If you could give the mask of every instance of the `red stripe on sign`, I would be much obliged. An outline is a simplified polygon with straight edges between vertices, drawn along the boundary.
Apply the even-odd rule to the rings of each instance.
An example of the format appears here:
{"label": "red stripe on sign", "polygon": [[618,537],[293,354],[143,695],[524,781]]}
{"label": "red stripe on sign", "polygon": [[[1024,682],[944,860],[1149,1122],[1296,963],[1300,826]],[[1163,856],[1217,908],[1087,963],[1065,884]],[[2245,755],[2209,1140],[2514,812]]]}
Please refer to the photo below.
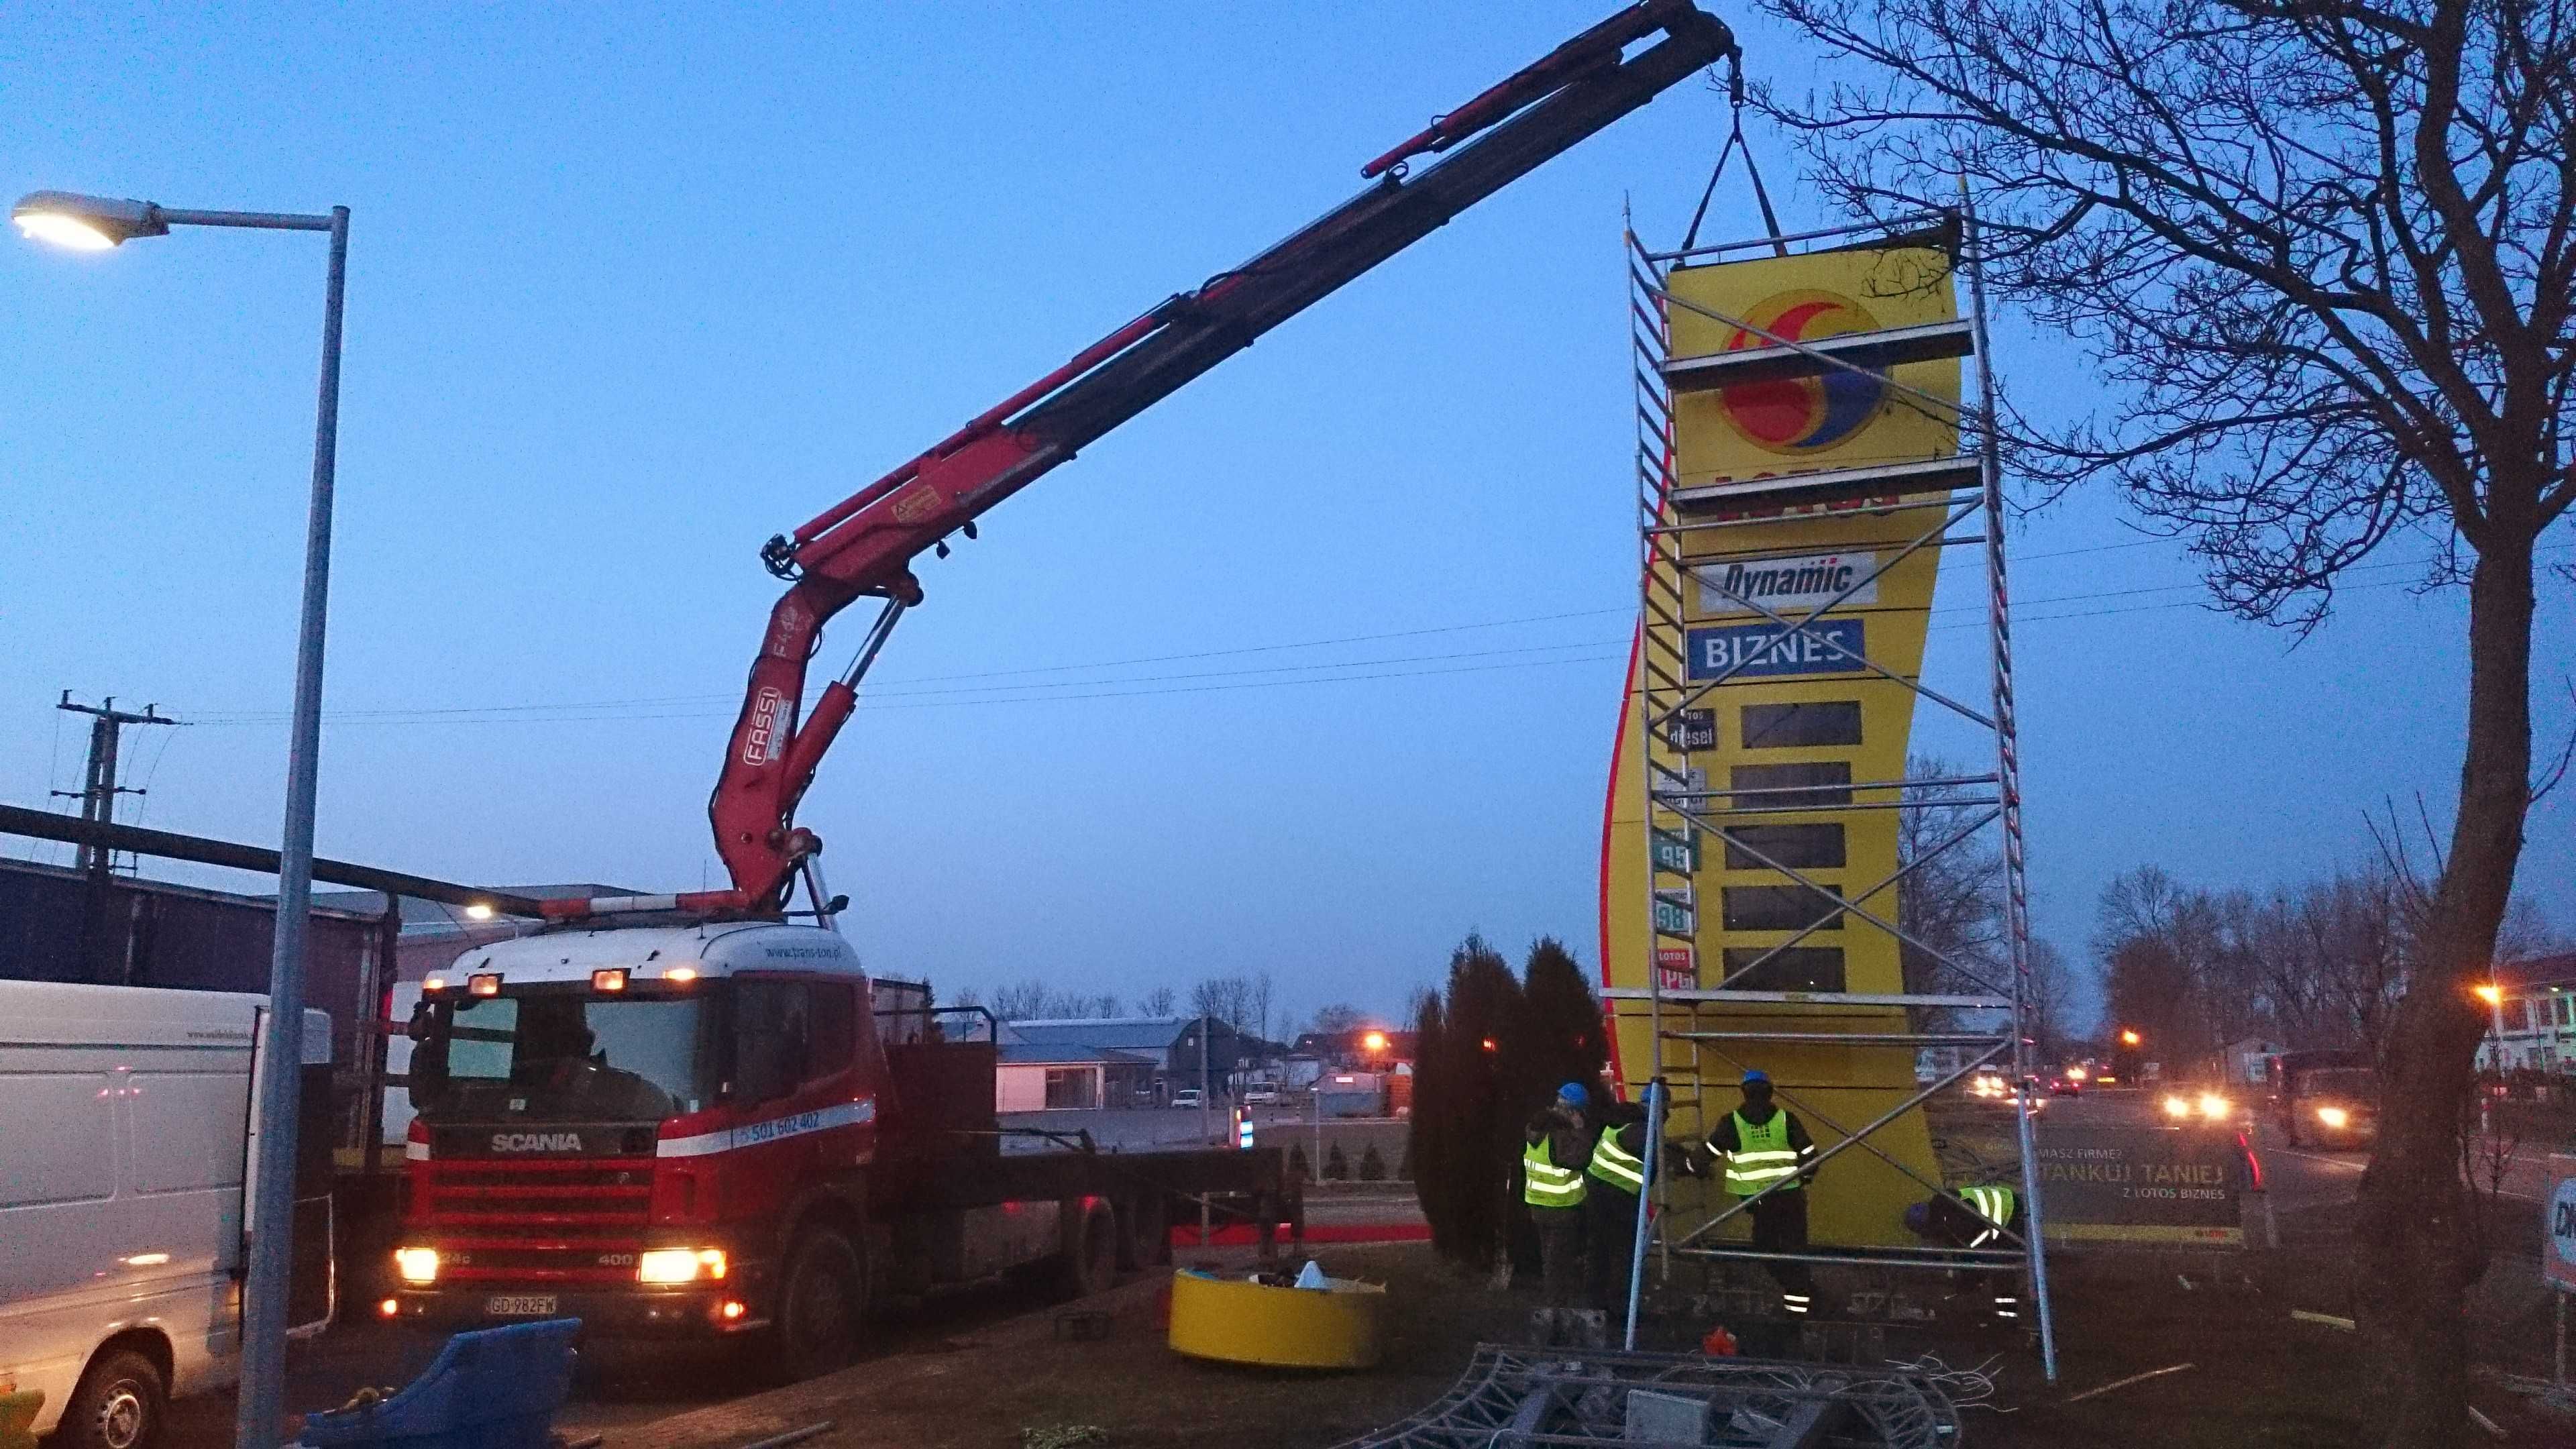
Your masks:
{"label": "red stripe on sign", "polygon": [[[1357,1244],[1428,1241],[1431,1235],[1426,1223],[1310,1225],[1302,1241],[1308,1244],[1324,1243]],[[1238,1224],[1216,1229],[1203,1245],[1196,1227],[1174,1227],[1170,1233],[1172,1247],[1229,1246],[1254,1246],[1259,1239],[1252,1225]],[[1287,1241],[1283,1232],[1278,1241]]]}

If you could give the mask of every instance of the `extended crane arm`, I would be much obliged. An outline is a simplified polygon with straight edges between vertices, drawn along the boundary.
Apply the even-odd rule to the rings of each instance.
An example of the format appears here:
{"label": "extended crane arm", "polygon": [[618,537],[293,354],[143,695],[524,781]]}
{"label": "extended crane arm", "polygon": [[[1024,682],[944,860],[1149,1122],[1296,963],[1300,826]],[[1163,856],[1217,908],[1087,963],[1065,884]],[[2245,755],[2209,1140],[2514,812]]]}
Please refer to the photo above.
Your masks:
{"label": "extended crane arm", "polygon": [[[1641,0],[1587,31],[1362,168],[1372,184],[1344,204],[1239,267],[1157,305],[924,452],[763,549],[764,563],[794,584],[773,610],[708,811],[733,889],[678,898],[694,909],[766,910],[781,900],[799,863],[820,846],[792,817],[818,763],[855,705],[855,684],[903,608],[921,599],[909,561],[946,539],[1018,489],[1304,309],[1375,267],[1471,206],[1735,49],[1730,31],[1687,0]],[[799,720],[808,663],[825,622],[861,596],[888,600],[858,662]],[[1411,157],[1453,152],[1411,177]],[[1659,33],[1663,39],[1625,59],[1629,47]]]}

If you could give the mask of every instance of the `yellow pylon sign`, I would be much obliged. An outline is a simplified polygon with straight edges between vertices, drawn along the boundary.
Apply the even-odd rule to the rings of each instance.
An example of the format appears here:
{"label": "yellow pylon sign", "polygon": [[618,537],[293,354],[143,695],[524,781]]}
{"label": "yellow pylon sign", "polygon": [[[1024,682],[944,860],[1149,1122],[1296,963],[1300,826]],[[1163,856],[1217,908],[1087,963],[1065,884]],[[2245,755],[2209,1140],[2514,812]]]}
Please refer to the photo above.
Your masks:
{"label": "yellow pylon sign", "polygon": [[[1675,1137],[1703,1134],[1738,1101],[1734,1083],[1752,1066],[1767,1071],[1824,1149],[1897,1107],[1917,1086],[1915,1045],[1683,1040],[1669,1032],[1901,1036],[1915,1029],[1904,1007],[1836,1002],[1835,995],[1904,993],[1899,941],[1860,913],[1897,924],[1898,790],[1868,785],[1905,779],[1915,694],[1902,682],[1920,675],[1940,546],[1909,546],[1944,518],[1936,504],[1959,476],[1957,404],[1962,340],[1947,251],[1934,245],[1836,250],[1672,270],[1663,302],[1673,428],[1662,523],[1673,546],[1649,551],[1648,608],[1628,681],[1605,814],[1601,916],[1605,985],[1644,990],[1659,969],[1665,990],[1764,991],[1768,999],[1665,1004],[1663,1060],[1675,1086]],[[1810,1195],[1810,1230],[1819,1244],[1905,1245],[1902,1210],[1928,1190],[1858,1148],[1827,1163]],[[1656,1043],[1648,1002],[1614,1001],[1614,1066],[1632,1092],[1651,1073]],[[1870,1146],[1940,1180],[1920,1110],[1872,1133]],[[1822,362],[1817,355],[1930,358],[1856,371]],[[1661,801],[1648,830],[1650,770]],[[1825,608],[1803,631],[1784,627]]]}

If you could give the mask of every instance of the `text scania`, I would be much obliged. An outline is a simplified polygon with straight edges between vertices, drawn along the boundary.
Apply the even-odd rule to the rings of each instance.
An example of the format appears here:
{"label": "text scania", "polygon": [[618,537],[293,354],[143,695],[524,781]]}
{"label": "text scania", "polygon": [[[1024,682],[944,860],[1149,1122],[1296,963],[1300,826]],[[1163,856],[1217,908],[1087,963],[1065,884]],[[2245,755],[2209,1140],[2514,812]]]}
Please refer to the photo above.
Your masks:
{"label": "text scania", "polygon": [[1795,633],[1771,624],[1695,629],[1688,631],[1688,672],[1691,679],[1858,672],[1866,655],[1863,620],[1820,620]]}
{"label": "text scania", "polygon": [[552,1152],[579,1152],[584,1149],[580,1134],[573,1132],[554,1133],[494,1133],[491,1139],[491,1150],[496,1153]]}
{"label": "text scania", "polygon": [[1779,613],[1832,603],[1867,604],[1877,602],[1876,553],[1854,553],[1737,561],[1697,568],[1701,610],[1711,614],[1739,614],[1753,612],[1753,603]]}

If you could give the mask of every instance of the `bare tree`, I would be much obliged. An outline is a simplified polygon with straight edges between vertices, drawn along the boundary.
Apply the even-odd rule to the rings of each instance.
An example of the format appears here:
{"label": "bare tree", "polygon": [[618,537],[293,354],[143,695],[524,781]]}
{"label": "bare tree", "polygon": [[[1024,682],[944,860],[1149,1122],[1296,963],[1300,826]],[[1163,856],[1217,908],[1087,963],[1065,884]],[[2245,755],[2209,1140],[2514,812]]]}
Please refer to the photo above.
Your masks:
{"label": "bare tree", "polygon": [[2362,1191],[2363,1308],[2397,1400],[2376,1422],[2392,1447],[2454,1443],[2468,1393],[2464,1295],[2483,1267],[2459,1162],[2482,1015],[2468,988],[2486,968],[2510,897],[2533,792],[2530,659],[2536,547],[2576,501],[2576,124],[2576,0],[1760,0],[1861,70],[1817,98],[1767,97],[1769,114],[1802,136],[1814,189],[1861,217],[1894,222],[1975,194],[1988,285],[2086,344],[2113,396],[2105,416],[2037,438],[2017,426],[2018,457],[2066,484],[2115,480],[2143,512],[2191,538],[2219,602],[2238,613],[2310,629],[2324,618],[2339,574],[2400,534],[2433,542],[2430,582],[2468,585],[2468,721],[2459,792],[2408,989],[2388,1030],[2386,1113]]}
{"label": "bare tree", "polygon": [[1177,993],[1170,985],[1158,985],[1139,998],[1138,1007],[1141,1014],[1150,1017],[1167,1017],[1175,1014],[1177,1005]]}
{"label": "bare tree", "polygon": [[1041,1020],[1049,1015],[1047,1009],[1049,989],[1042,980],[1031,978],[1018,982],[999,986],[992,992],[990,1006],[994,1016],[1003,1021]]}
{"label": "bare tree", "polygon": [[2071,1024],[2068,1020],[2075,985],[2073,969],[2059,950],[2051,941],[2034,936],[2029,945],[2029,980],[2027,1026],[2043,1059],[2064,1057],[2071,1038]]}
{"label": "bare tree", "polygon": [[[1910,808],[1898,812],[1898,862],[1902,872],[1895,889],[1897,923],[1910,939],[1899,942],[1900,967],[1906,991],[1918,993],[1983,993],[2001,986],[2009,968],[2005,948],[2004,863],[1992,831],[1983,824],[1993,808],[1970,803],[1980,793],[1965,787],[1914,785],[1904,792]],[[1937,757],[1910,757],[1907,772],[1912,779],[1951,779],[1971,772]],[[1946,1019],[1947,1013],[1922,1012],[1927,1028]]]}
{"label": "bare tree", "polygon": [[[1005,1021],[1097,1019],[1116,1017],[1119,1007],[1118,998],[1112,994],[1090,995],[1070,993],[1051,988],[1041,979],[1031,978],[994,989],[990,1008],[996,1018]],[[977,1004],[961,997],[961,1004]]]}
{"label": "bare tree", "polygon": [[1242,976],[1204,978],[1191,989],[1192,1011],[1225,1023],[1239,1036],[1249,1029],[1253,1005],[1253,987],[1251,982]]}
{"label": "bare tree", "polygon": [[1271,976],[1266,970],[1250,979],[1248,994],[1250,1009],[1254,1020],[1256,1037],[1267,1042],[1273,1006],[1274,984]]}
{"label": "bare tree", "polygon": [[1318,1035],[1335,1035],[1355,1029],[1367,1021],[1367,1015],[1355,1006],[1348,1003],[1332,1003],[1319,1008],[1312,1019],[1310,1030]]}

